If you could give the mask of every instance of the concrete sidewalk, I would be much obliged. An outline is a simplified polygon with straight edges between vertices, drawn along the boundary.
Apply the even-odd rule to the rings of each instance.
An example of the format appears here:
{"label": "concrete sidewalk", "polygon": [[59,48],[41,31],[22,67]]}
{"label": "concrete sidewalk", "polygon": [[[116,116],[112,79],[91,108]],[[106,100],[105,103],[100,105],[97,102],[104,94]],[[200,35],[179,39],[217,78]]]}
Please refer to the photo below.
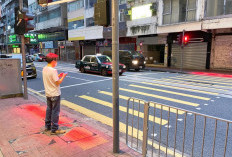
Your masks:
{"label": "concrete sidewalk", "polygon": [[79,157],[111,157],[118,156],[122,157],[137,156],[141,156],[140,154],[127,147],[124,143],[125,139],[120,139],[120,154],[113,154],[112,128],[106,126],[96,121],[66,107],[62,106],[60,116],[60,128],[65,129],[66,133],[62,135],[51,135],[48,133],[43,132],[44,128],[44,123],[46,104],[32,95],[29,95],[29,100],[25,100],[22,98],[18,98],[0,99],[0,113],[1,117],[0,122],[0,157],[12,157],[21,156],[40,157],[47,156],[56,157],[67,157],[72,156]]}

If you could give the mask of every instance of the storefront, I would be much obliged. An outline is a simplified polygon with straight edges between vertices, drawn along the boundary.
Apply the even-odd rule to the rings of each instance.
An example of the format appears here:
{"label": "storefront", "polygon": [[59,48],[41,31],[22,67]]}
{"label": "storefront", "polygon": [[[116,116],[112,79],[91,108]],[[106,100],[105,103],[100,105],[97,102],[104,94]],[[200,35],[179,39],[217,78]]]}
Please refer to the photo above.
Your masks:
{"label": "storefront", "polygon": [[59,55],[61,56],[59,56],[61,60],[63,60],[67,61],[67,58],[70,62],[70,60],[75,61],[75,60],[79,60],[80,58],[79,54],[80,50],[79,42],[77,41],[69,41],[63,42],[65,41],[59,41],[58,44],[60,54],[59,52]]}
{"label": "storefront", "polygon": [[170,58],[171,58],[170,62],[171,62],[170,66],[174,68],[178,68],[189,69],[196,69],[200,70],[209,69],[210,58],[211,44],[211,35],[210,33],[202,32],[198,31],[200,32],[186,32],[185,35],[189,37],[189,42],[182,50],[181,45],[177,44],[177,37],[178,33],[174,34],[171,35],[172,39],[171,49],[171,53]]}
{"label": "storefront", "polygon": [[60,55],[60,53],[58,45],[58,41],[63,41],[65,40],[65,36],[66,36],[64,32],[53,32],[55,33],[39,34],[38,37],[39,47],[40,53],[42,53],[46,55],[47,54],[50,52]]}
{"label": "storefront", "polygon": [[167,66],[167,47],[166,43],[167,39],[167,36],[144,36],[142,37],[138,37],[137,40],[137,51],[141,52],[144,56],[146,61],[146,66],[159,67],[159,66],[164,67],[162,66]]}
{"label": "storefront", "polygon": [[[126,50],[135,51],[137,47],[136,46],[136,38],[124,37],[120,37],[119,40],[119,50]],[[97,40],[96,43],[96,51],[97,53],[101,53],[105,51],[111,51],[112,49],[112,40],[110,39],[100,39],[102,40]]]}

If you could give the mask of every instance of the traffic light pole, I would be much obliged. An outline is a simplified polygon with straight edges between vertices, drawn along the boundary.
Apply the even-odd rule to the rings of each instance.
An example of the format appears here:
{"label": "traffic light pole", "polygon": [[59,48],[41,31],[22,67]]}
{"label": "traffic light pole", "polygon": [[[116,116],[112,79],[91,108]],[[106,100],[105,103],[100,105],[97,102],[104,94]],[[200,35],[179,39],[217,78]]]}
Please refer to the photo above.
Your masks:
{"label": "traffic light pole", "polygon": [[[26,61],[25,46],[25,40],[24,35],[20,35],[21,39],[21,50],[22,54],[23,68],[23,74],[24,90],[24,99],[28,99],[27,84],[27,78],[26,65]],[[23,0],[19,0],[19,9],[22,10],[23,8]]]}
{"label": "traffic light pole", "polygon": [[119,33],[118,14],[118,8],[119,8],[118,4],[118,0],[112,0],[112,63],[113,67],[112,71],[113,95],[112,99],[113,105],[113,153],[119,153],[119,52]]}
{"label": "traffic light pole", "polygon": [[181,49],[181,69],[180,70],[182,74],[183,71],[183,58],[184,44],[184,40],[185,30],[183,30],[182,38]]}

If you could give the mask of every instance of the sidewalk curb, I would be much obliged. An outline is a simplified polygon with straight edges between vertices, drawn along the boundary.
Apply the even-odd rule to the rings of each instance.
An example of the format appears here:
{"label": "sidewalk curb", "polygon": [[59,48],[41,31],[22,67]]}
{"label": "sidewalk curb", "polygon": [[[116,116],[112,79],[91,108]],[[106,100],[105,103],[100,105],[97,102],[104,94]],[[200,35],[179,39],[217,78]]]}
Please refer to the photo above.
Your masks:
{"label": "sidewalk curb", "polygon": [[176,73],[184,74],[188,74],[191,72],[183,71],[181,73],[181,71],[169,69],[160,69],[150,68],[146,68],[142,70],[149,71],[154,71],[163,72]]}
{"label": "sidewalk curb", "polygon": [[2,152],[0,147],[0,157],[4,157]]}

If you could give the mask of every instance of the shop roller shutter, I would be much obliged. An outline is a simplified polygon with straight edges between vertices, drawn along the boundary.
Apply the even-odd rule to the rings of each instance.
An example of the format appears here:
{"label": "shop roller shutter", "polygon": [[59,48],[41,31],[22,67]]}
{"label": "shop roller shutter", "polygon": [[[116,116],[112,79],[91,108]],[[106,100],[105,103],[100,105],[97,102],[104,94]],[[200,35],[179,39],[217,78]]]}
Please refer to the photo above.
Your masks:
{"label": "shop roller shutter", "polygon": [[95,55],[95,51],[96,47],[91,45],[88,45],[84,46],[84,56],[87,55]]}
{"label": "shop roller shutter", "polygon": [[[183,54],[183,68],[186,69],[197,69],[201,70],[206,69],[206,65],[207,49],[207,43],[205,42],[201,43],[190,43],[186,46],[184,47]],[[179,45],[173,43],[172,48],[171,63],[171,67],[176,68],[180,68],[181,66],[181,49]]]}

